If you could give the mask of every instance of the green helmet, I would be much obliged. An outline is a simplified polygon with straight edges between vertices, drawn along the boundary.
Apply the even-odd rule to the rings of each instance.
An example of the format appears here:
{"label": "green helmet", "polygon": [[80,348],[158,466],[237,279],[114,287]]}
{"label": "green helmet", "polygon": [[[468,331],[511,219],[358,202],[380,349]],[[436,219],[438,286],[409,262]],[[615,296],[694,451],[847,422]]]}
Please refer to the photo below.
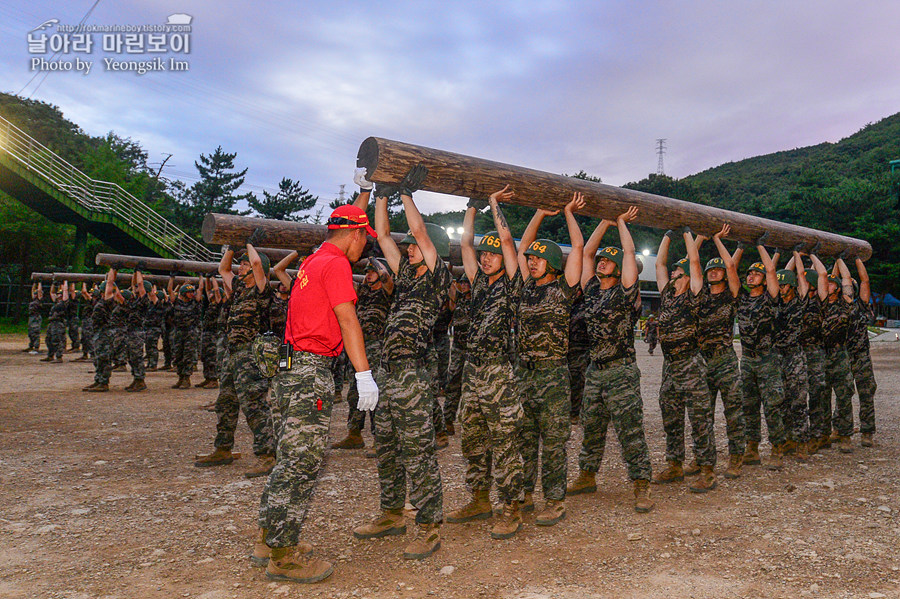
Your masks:
{"label": "green helmet", "polygon": [[690,274],[689,267],[689,259],[686,257],[675,262],[672,267],[673,272],[677,268],[681,268],[685,274]]}
{"label": "green helmet", "polygon": [[562,271],[562,251],[559,245],[550,240],[544,239],[537,239],[522,253],[525,255],[533,255],[546,260],[549,267],[557,271]]}
{"label": "green helmet", "polygon": [[187,294],[195,292],[195,289],[193,285],[188,283],[181,286],[180,291],[179,289],[179,294],[183,296],[186,296]]}
{"label": "green helmet", "polygon": [[[268,256],[264,253],[258,252],[259,257],[265,274],[269,274],[270,264],[270,260]],[[239,262],[248,262],[249,264],[250,259],[248,254],[245,253],[240,257]]]}
{"label": "green helmet", "polygon": [[720,268],[725,269],[726,267],[724,262],[721,257],[717,257],[709,260],[705,267],[704,272],[708,272],[708,271],[716,268]]}
{"label": "green helmet", "polygon": [[[389,270],[388,264],[385,258],[373,258],[380,264],[385,268]],[[366,262],[364,269],[365,271],[373,270],[377,270],[374,264],[370,262]]]}
{"label": "green helmet", "polygon": [[781,269],[776,272],[777,279],[779,285],[787,284],[794,287],[798,285],[797,275],[793,270]]}
{"label": "green helmet", "polygon": [[126,289],[121,291],[121,294],[126,301],[132,299],[133,294],[131,290],[130,289]]}
{"label": "green helmet", "polygon": [[[425,223],[426,230],[439,256],[444,259],[449,259],[450,255],[450,241],[445,229],[439,225],[434,223]],[[417,241],[410,231],[408,231],[405,238],[399,244],[408,244],[417,245]]]}
{"label": "green helmet", "polygon": [[763,274],[764,276],[766,273],[766,269],[764,265],[760,262],[755,262],[750,266],[748,270],[748,274],[755,271]]}
{"label": "green helmet", "polygon": [[106,281],[102,281],[99,286],[98,288],[100,292],[100,293],[104,293],[106,288]]}
{"label": "green helmet", "polygon": [[815,289],[818,283],[818,274],[816,270],[812,269],[805,269],[805,275],[806,279],[810,286]]}
{"label": "green helmet", "polygon": [[150,281],[144,280],[143,285],[145,292],[150,292],[152,289],[152,284]]}
{"label": "green helmet", "polygon": [[471,285],[471,283],[468,277],[464,271],[463,273],[461,273],[457,279],[458,284],[459,283],[463,283]]}
{"label": "green helmet", "polygon": [[840,286],[840,280],[836,275],[832,274],[828,274],[827,277],[828,282],[832,282]]}
{"label": "green helmet", "polygon": [[619,269],[622,269],[624,251],[620,248],[610,246],[602,249],[600,251],[597,255],[597,259],[606,258],[616,264]]}
{"label": "green helmet", "polygon": [[480,241],[478,246],[476,247],[476,251],[481,252],[485,252],[497,254],[502,254],[501,242],[497,231],[490,231],[483,236]]}
{"label": "green helmet", "polygon": [[160,300],[165,300],[166,296],[166,293],[163,291],[157,291],[156,294],[157,299]]}

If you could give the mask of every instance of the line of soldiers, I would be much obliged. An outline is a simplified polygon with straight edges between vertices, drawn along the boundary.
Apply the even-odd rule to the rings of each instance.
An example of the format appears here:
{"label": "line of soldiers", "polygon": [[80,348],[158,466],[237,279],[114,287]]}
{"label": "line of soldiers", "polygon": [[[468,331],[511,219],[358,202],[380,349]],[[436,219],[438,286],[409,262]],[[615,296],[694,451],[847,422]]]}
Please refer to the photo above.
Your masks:
{"label": "line of soldiers", "polygon": [[[704,239],[682,230],[688,256],[668,266],[668,246],[678,234],[669,230],[662,240],[655,269],[662,302],[656,325],[664,359],[659,401],[665,430],[667,467],[653,479],[644,428],[639,369],[635,363],[634,332],[641,313],[638,260],[628,226],[638,215],[634,206],[614,220],[603,220],[585,243],[574,215],[585,203],[578,193],[564,209],[572,250],[564,264],[559,245],[536,236],[544,218],[560,211],[538,210],[517,247],[499,205],[515,195],[507,188],[468,203],[460,242],[465,273],[453,282],[446,261],[450,243],[443,228],[423,221],[411,197],[425,175],[419,164],[397,185],[380,185],[375,192],[375,227],[384,260],[370,260],[356,307],[381,398],[373,414],[381,514],[352,532],[360,540],[407,533],[404,502],[413,504],[419,535],[404,549],[404,558],[421,559],[440,549],[440,524],[492,519],[491,538],[510,539],[522,529],[522,513],[535,510],[534,492],[540,475],[544,505],[534,518],[538,526],[551,526],[566,517],[565,496],[595,492],[610,423],[615,431],[633,488],[635,511],[651,511],[650,483],[673,483],[697,474],[689,490],[704,493],[716,488],[713,416],[716,397],[721,393],[726,415],[730,459],[725,477],[738,478],[744,465],[760,464],[761,416],[765,416],[771,450],[767,467],[779,470],[787,453],[801,460],[836,440],[842,452],[851,452],[853,386],[860,392],[862,445],[873,445],[875,383],[868,351],[869,289],[864,264],[857,258],[858,289],[841,258],[830,275],[810,248],[795,247],[785,270],[777,270],[778,253],[770,259],[763,236],[756,244],[761,260],[751,265],[743,283],[736,273],[744,245],[731,255],[722,243],[730,231],[727,223],[713,239],[720,256],[701,266],[698,248]],[[294,484],[305,490],[286,520],[267,518],[261,507],[259,535],[251,559],[273,578],[312,583],[331,574],[332,564],[311,555],[312,546],[299,537],[323,456],[317,452],[296,470]],[[458,404],[470,501],[445,515],[436,452],[442,431],[452,430]],[[584,433],[577,477],[567,485],[566,446],[577,400]],[[389,235],[387,201],[399,194],[411,230],[398,246]],[[440,343],[433,333],[440,314],[448,308],[454,330],[446,376],[441,375]],[[347,438],[332,447],[360,448],[365,417],[351,398]],[[489,205],[495,228],[474,245],[474,216]],[[684,414],[691,424],[694,462],[685,468]],[[355,204],[364,210],[374,187],[357,172],[361,192]],[[600,247],[608,228],[617,228],[622,247]],[[298,446],[315,443],[310,429],[290,440]],[[740,361],[733,342],[734,321],[740,328],[742,349]],[[503,506],[497,516],[489,498],[493,485]],[[444,408],[438,402],[442,380]]]}

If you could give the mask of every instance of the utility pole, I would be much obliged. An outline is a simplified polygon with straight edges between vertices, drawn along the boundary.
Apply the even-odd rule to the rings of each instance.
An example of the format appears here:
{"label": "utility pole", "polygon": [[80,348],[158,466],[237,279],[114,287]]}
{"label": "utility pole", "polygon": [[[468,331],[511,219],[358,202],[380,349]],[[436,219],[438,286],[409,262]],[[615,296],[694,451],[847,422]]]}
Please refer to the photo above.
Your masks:
{"label": "utility pole", "polygon": [[664,156],[666,148],[666,138],[660,138],[656,140],[656,149],[658,157],[658,162],[656,174],[659,175],[664,175]]}

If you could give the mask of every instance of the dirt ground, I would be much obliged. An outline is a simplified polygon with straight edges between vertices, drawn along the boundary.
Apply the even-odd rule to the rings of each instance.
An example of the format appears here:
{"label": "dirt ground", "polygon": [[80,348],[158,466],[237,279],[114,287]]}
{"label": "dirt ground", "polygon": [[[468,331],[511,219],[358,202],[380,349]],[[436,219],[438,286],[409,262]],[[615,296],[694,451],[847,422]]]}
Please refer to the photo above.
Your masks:
{"label": "dirt ground", "polygon": [[[874,343],[873,354],[878,383],[876,447],[860,448],[857,434],[851,456],[826,449],[805,465],[791,459],[779,474],[750,466],[736,482],[719,477],[719,489],[704,495],[691,494],[684,485],[652,487],[656,508],[646,516],[633,512],[631,493],[614,435],[610,439],[596,494],[569,498],[567,519],[552,528],[537,528],[531,514],[517,539],[491,541],[488,522],[442,526],[442,549],[427,561],[411,562],[401,559],[407,538],[355,541],[350,530],[378,513],[376,464],[360,451],[330,451],[304,531],[320,555],[337,563],[334,576],[314,586],[271,582],[247,560],[256,526],[255,515],[264,479],[245,480],[241,473],[251,462],[250,434],[242,419],[235,448],[246,456],[230,466],[201,470],[192,467],[194,453],[211,451],[216,416],[197,407],[215,399],[215,390],[172,391],[173,373],[148,373],[148,392],[133,394],[122,392],[131,375],[114,372],[111,393],[85,394],[79,389],[93,380],[89,362],[46,363],[18,350],[26,345],[25,337],[0,336],[0,597],[124,598],[339,597],[547,598],[640,597],[900,597],[900,520],[899,343]],[[664,441],[657,398],[662,359],[638,344],[647,431],[654,469],[662,468]],[[464,464],[457,435],[439,455],[447,511],[468,499],[463,482]],[[574,426],[569,448],[569,479],[576,475],[581,429]],[[344,436],[346,402],[336,405],[330,437]],[[716,418],[720,473],[726,461],[721,405]]]}

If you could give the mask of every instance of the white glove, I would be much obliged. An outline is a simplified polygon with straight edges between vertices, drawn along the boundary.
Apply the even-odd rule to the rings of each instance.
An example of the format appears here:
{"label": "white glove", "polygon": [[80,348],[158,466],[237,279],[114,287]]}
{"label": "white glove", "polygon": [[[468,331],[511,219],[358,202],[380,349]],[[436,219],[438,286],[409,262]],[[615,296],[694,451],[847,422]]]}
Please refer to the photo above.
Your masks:
{"label": "white glove", "polygon": [[358,399],[357,409],[361,411],[373,411],[377,406],[379,395],[379,391],[375,381],[370,370],[355,373],[359,398]]}
{"label": "white glove", "polygon": [[365,168],[359,168],[355,169],[354,176],[354,183],[358,185],[362,191],[370,191],[374,188],[374,184],[365,178],[366,170]]}

